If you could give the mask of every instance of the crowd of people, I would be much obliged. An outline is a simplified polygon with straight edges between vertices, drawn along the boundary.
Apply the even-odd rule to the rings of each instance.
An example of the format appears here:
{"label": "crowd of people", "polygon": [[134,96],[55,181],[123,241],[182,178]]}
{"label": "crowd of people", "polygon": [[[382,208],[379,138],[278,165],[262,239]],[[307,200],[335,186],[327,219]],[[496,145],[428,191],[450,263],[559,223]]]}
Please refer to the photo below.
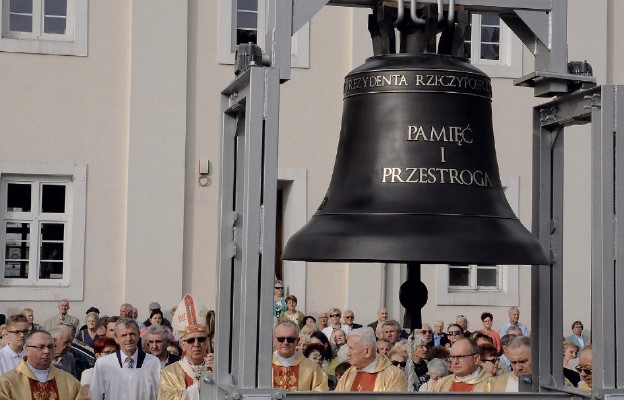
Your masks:
{"label": "crowd of people", "polygon": [[[140,400],[199,399],[199,376],[213,368],[212,340],[214,336],[214,312],[195,302],[191,295],[186,295],[177,307],[172,310],[172,322],[165,318],[159,304],[154,302],[149,305],[150,317],[142,322],[138,320],[136,308],[129,304],[121,304],[118,316],[101,316],[96,308],[88,309],[84,325],[80,326],[78,317],[68,315],[69,301],[61,300],[58,304],[58,314],[49,318],[41,325],[34,323],[33,310],[26,307],[21,314],[9,315],[2,327],[2,339],[0,353],[0,399],[30,400],[35,399],[99,399]],[[95,366],[90,368],[74,358],[70,347],[74,339],[92,347],[96,358]]]}
{"label": "crowd of people", "polygon": [[[278,280],[275,285],[274,312],[275,317],[273,367],[273,386],[289,391],[351,391],[396,392],[415,391],[430,392],[520,392],[519,375],[532,373],[531,333],[527,326],[519,321],[521,312],[515,306],[508,310],[509,320],[502,324],[498,330],[493,329],[493,314],[483,311],[481,318],[483,328],[472,332],[468,331],[468,319],[463,315],[458,315],[455,320],[445,327],[444,321],[435,321],[432,325],[425,323],[413,332],[402,328],[399,322],[390,318],[385,307],[379,308],[376,320],[364,326],[357,324],[352,310],[343,311],[334,307],[315,316],[307,316],[296,310],[297,298],[292,295],[282,298],[284,284]],[[592,386],[592,350],[589,338],[582,335],[583,325],[579,320],[572,324],[572,334],[562,341],[564,385],[589,390]],[[280,307],[280,299],[285,299]]]}
{"label": "crowd of people", "polygon": [[[297,299],[295,295],[283,296],[284,284],[278,280],[275,285],[272,385],[287,391],[452,392],[519,392],[519,374],[529,374],[532,370],[530,330],[519,319],[521,314],[516,306],[509,309],[509,319],[497,330],[493,329],[493,314],[484,311],[481,316],[483,328],[470,333],[467,318],[462,314],[445,327],[444,321],[425,323],[417,330],[403,329],[398,321],[391,319],[385,306],[378,309],[376,320],[364,326],[355,322],[355,312],[334,307],[313,317],[297,310]],[[69,314],[69,300],[59,300],[57,313],[40,324],[35,323],[33,309],[25,308],[22,313],[8,316],[0,329],[0,398],[15,399],[49,398],[72,399],[184,399],[199,398],[199,376],[213,368],[214,312],[195,302],[188,294],[171,311],[168,320],[157,301],[149,304],[149,319],[138,321],[138,310],[130,304],[122,304],[116,316],[102,316],[96,307],[88,309],[83,326],[78,318]],[[572,333],[562,341],[564,384],[590,391],[592,386],[592,351],[590,339],[583,335],[583,323],[576,321],[571,325]],[[76,340],[92,347],[96,358],[95,366],[82,365],[72,354],[71,344]]]}

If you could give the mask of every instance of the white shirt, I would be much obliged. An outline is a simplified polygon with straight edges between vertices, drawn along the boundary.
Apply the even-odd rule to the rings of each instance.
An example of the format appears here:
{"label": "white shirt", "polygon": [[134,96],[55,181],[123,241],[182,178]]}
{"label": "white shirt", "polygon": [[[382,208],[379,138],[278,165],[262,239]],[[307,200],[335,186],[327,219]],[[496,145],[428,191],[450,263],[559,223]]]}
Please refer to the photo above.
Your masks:
{"label": "white shirt", "polygon": [[[328,340],[331,339],[331,335],[333,332],[335,328],[332,327],[334,326],[328,326],[322,330],[322,333],[324,333],[328,339]],[[347,325],[341,325],[341,329],[344,331],[345,335],[348,335],[352,328]]]}
{"label": "white shirt", "polygon": [[0,351],[0,375],[1,375],[11,370],[16,368],[19,362],[25,355],[25,351],[23,350],[18,354],[11,349],[10,345],[5,345]]}
{"label": "white shirt", "polygon": [[[157,357],[147,353],[141,368],[137,368],[136,358],[134,368],[121,368],[117,356],[117,352],[109,355],[102,357],[97,360],[93,369],[93,375],[89,392],[89,396],[95,399],[102,399],[104,394],[106,399],[125,400],[156,400],[158,393],[160,378],[160,362]],[[125,361],[126,355],[121,351],[121,364]],[[138,358],[138,350],[133,356]]]}

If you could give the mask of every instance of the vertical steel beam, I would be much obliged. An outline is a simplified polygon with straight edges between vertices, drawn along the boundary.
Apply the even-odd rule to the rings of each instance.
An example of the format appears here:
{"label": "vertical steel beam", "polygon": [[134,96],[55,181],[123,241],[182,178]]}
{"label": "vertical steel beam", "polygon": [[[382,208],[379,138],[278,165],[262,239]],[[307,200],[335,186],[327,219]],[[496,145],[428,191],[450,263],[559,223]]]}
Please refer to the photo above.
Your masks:
{"label": "vertical steel beam", "polygon": [[618,123],[624,114],[624,107],[617,97],[623,86],[603,86],[600,94],[592,103],[592,187],[592,292],[591,296],[592,304],[593,388],[596,393],[605,394],[623,385],[622,372],[617,370],[618,350],[618,332],[622,332],[622,322],[620,316],[623,310],[621,296],[624,280],[618,260],[622,253],[622,248],[618,244],[623,238],[622,229],[617,223],[617,214],[624,206],[624,200],[620,193],[622,181],[622,166],[621,155],[617,150],[623,146],[618,139],[622,138]]}
{"label": "vertical steel beam", "polygon": [[219,329],[216,338],[216,348],[230,350],[216,353],[216,383],[226,388],[230,383],[241,389],[260,387],[265,388],[270,387],[271,342],[272,330],[272,296],[274,255],[277,170],[277,143],[278,127],[279,79],[278,70],[255,66],[242,74],[222,94],[222,129],[220,185],[221,212],[219,226],[220,243],[218,254],[219,271],[217,301],[217,322]]}

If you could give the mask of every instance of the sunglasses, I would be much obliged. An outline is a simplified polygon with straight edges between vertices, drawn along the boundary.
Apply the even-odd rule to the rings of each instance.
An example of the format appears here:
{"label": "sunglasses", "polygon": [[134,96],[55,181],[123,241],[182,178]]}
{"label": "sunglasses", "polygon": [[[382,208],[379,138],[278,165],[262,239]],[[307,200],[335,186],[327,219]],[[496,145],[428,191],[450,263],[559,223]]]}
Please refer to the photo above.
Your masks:
{"label": "sunglasses", "polygon": [[576,365],[575,370],[580,373],[583,372],[588,375],[591,375],[592,373],[592,369],[582,368]]}
{"label": "sunglasses", "polygon": [[401,366],[399,367],[405,368],[406,364],[406,362],[405,361],[399,362],[401,361],[391,361],[392,365],[397,366]]}
{"label": "sunglasses", "polygon": [[340,314],[331,314],[330,317],[339,317],[342,315]]}
{"label": "sunglasses", "polygon": [[459,331],[448,331],[447,335],[448,334],[450,336],[456,336],[461,334],[461,332]]}
{"label": "sunglasses", "polygon": [[297,337],[276,337],[276,339],[279,343],[283,343],[285,340],[290,344],[294,343],[297,339]]}
{"label": "sunglasses", "polygon": [[431,330],[421,330],[421,333],[424,334],[433,334],[433,331]]}
{"label": "sunglasses", "polygon": [[284,289],[284,287],[275,287],[275,289]]}
{"label": "sunglasses", "polygon": [[207,341],[207,337],[197,337],[193,338],[180,340],[188,344],[200,343],[204,343]]}

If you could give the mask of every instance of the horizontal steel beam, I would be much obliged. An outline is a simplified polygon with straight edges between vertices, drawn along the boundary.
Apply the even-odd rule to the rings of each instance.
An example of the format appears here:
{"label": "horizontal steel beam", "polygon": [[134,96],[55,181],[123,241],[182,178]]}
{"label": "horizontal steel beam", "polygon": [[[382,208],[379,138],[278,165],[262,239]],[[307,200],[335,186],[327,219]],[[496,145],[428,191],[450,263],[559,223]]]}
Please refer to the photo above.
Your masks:
{"label": "horizontal steel beam", "polygon": [[[456,5],[459,5],[470,11],[491,12],[503,13],[506,12],[513,12],[510,10],[521,10],[548,11],[552,9],[552,0],[456,0]],[[359,7],[368,7],[372,8],[379,4],[380,0],[330,0],[327,4],[336,6]],[[437,0],[418,0],[419,3],[437,3]]]}

